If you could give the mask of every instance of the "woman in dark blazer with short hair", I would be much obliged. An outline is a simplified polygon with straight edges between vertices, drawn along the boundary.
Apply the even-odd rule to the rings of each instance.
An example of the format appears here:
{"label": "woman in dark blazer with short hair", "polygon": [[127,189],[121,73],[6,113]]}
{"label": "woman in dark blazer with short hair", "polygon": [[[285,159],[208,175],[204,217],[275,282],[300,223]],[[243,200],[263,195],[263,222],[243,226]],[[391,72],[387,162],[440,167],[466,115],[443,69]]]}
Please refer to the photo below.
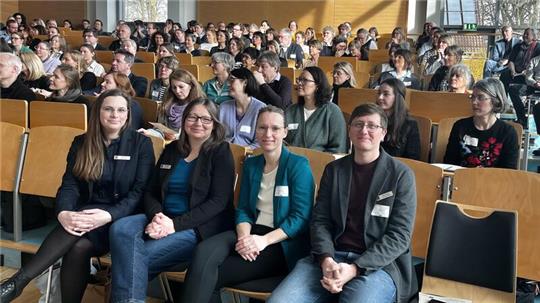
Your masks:
{"label": "woman in dark blazer with short hair", "polygon": [[217,109],[213,102],[205,98],[199,98],[190,102],[184,111],[181,124],[182,131],[178,140],[168,145],[163,152],[152,174],[144,198],[144,214],[127,217],[115,223],[111,228],[112,281],[112,289],[111,302],[145,302],[148,282],[160,273],[180,263],[189,261],[198,242],[233,227],[233,192],[235,176],[233,158],[228,143],[224,141],[225,129],[218,119]]}
{"label": "woman in dark blazer with short hair", "polygon": [[116,89],[100,94],[92,109],[87,133],[75,138],[68,154],[66,171],[56,197],[56,213],[60,224],[50,232],[34,257],[27,263],[11,278],[1,284],[1,295],[0,302],[9,302],[21,294],[25,286],[33,279],[62,257],[61,280],[62,303],[81,302],[87,285],[87,279],[90,273],[90,257],[99,256],[109,251],[109,232],[110,223],[135,212],[143,195],[149,174],[155,162],[151,140],[129,127],[131,118],[129,97]]}

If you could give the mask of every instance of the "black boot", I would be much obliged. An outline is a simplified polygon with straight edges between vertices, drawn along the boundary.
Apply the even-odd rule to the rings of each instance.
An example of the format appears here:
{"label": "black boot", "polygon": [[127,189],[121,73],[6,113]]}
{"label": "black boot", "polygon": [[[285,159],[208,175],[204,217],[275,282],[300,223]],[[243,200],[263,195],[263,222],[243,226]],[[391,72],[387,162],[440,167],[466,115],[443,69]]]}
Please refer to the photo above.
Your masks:
{"label": "black boot", "polygon": [[0,302],[5,303],[10,302],[19,296],[22,292],[24,288],[28,283],[28,279],[25,279],[21,271],[18,272],[10,278],[6,280],[0,284]]}

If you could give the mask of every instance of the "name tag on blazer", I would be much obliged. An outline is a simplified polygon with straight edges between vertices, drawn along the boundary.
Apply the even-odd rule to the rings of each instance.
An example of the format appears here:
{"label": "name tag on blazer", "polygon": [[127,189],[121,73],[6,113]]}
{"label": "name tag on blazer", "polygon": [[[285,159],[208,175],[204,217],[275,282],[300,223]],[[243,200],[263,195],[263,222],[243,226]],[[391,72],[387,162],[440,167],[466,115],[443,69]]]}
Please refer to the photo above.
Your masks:
{"label": "name tag on blazer", "polygon": [[296,55],[297,54],[294,53],[290,54],[290,59],[296,59]]}
{"label": "name tag on blazer", "polygon": [[410,81],[406,81],[402,83],[407,87],[411,86],[412,84],[412,82]]}
{"label": "name tag on blazer", "polygon": [[153,91],[152,93],[152,97],[156,97],[156,99],[159,95],[159,91]]}
{"label": "name tag on blazer", "polygon": [[298,129],[299,124],[297,123],[290,123],[289,125],[288,123],[287,129],[290,130],[294,130]]}
{"label": "name tag on blazer", "polygon": [[381,194],[378,196],[376,201],[380,201],[389,197],[393,196],[393,193],[394,192],[391,191]]}
{"label": "name tag on blazer", "polygon": [[251,126],[247,125],[242,125],[240,128],[240,132],[249,133],[247,134],[251,133]]}
{"label": "name tag on blazer", "polygon": [[169,164],[161,164],[160,167],[160,169],[165,169],[169,170],[173,167]]}
{"label": "name tag on blazer", "polygon": [[289,195],[289,193],[288,186],[276,186],[275,189],[275,196],[278,197],[288,197]]}
{"label": "name tag on blazer", "polygon": [[121,160],[128,161],[132,158],[130,156],[118,155],[114,155],[113,159],[116,160]]}
{"label": "name tag on blazer", "polygon": [[379,217],[388,218],[390,213],[390,206],[386,205],[376,204],[373,209],[371,213],[371,216],[375,216]]}

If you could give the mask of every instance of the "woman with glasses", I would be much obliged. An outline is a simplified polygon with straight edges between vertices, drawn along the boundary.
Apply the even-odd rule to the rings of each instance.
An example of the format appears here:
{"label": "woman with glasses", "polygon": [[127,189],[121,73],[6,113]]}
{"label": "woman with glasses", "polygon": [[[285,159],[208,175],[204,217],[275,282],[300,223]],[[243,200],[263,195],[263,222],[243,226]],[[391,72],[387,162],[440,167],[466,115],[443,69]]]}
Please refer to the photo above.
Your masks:
{"label": "woman with glasses", "polygon": [[197,247],[185,281],[185,291],[181,301],[193,303],[221,302],[219,290],[223,287],[236,285],[252,280],[285,275],[295,266],[297,260],[308,254],[309,245],[307,233],[314,195],[314,185],[312,173],[307,159],[289,152],[284,146],[283,141],[287,134],[286,123],[283,110],[271,105],[260,110],[257,121],[256,137],[263,154],[246,159],[243,168],[240,196],[236,210],[236,231],[230,230],[203,241]]}
{"label": "woman with glasses", "polygon": [[210,100],[214,102],[219,105],[225,101],[230,100],[228,80],[231,71],[234,67],[235,63],[233,56],[227,53],[223,52],[218,52],[211,55],[212,60],[210,65],[215,76],[215,77],[207,81],[203,85],[203,90]]}
{"label": "woman with glasses", "polygon": [[503,112],[507,99],[503,85],[497,78],[489,78],[478,81],[474,86],[471,100],[473,116],[459,120],[453,124],[444,158],[444,163],[452,164],[467,167],[495,167],[516,169],[519,157],[519,146],[516,132],[512,126],[498,119],[497,114]]}
{"label": "woman with glasses", "polygon": [[224,125],[227,131],[226,136],[227,141],[253,149],[259,146],[255,139],[256,120],[260,109],[267,105],[254,97],[258,92],[258,85],[251,71],[245,68],[233,69],[229,78],[230,94],[233,99],[225,102],[220,105],[219,119]]}
{"label": "woman with glasses", "polygon": [[22,52],[29,51],[31,51],[29,47],[25,45],[25,41],[24,37],[23,32],[16,32],[11,34],[11,46],[15,54],[18,55]]}
{"label": "woman with glasses", "polygon": [[173,72],[173,71],[177,69],[179,64],[178,60],[173,56],[165,57],[158,60],[157,64],[158,70],[158,78],[153,80],[150,84],[149,98],[155,101],[162,102],[168,88],[170,84],[169,78]]}
{"label": "woman with glasses", "polygon": [[56,214],[60,224],[49,233],[35,255],[12,277],[1,284],[1,302],[10,302],[22,293],[25,286],[34,278],[62,258],[60,281],[62,302],[81,302],[86,288],[90,270],[90,257],[99,256],[109,251],[109,228],[112,222],[134,213],[138,207],[154,162],[154,155],[151,141],[128,127],[131,119],[129,98],[118,90],[112,90],[100,95],[90,113],[89,126],[86,134],[75,137],[67,157],[67,167],[56,197]]}
{"label": "woman with glasses", "polygon": [[225,129],[218,119],[217,106],[211,101],[201,97],[189,103],[184,112],[181,123],[182,129],[179,139],[167,145],[154,169],[144,195],[143,204],[145,213],[124,218],[112,225],[110,234],[111,238],[111,254],[114,265],[112,272],[112,287],[111,302],[145,302],[148,282],[161,273],[180,263],[190,261],[197,243],[233,227],[233,191],[235,176],[233,159],[228,143],[224,142]]}
{"label": "woman with glasses", "polygon": [[387,153],[393,156],[420,160],[420,139],[418,126],[416,121],[410,117],[405,102],[406,88],[403,82],[393,77],[382,82],[378,89],[378,97],[376,102],[384,111],[388,119],[387,132],[381,145]]}
{"label": "woman with glasses", "polygon": [[285,139],[290,145],[318,150],[331,153],[347,153],[347,147],[346,124],[342,113],[339,107],[335,104],[331,102],[332,94],[332,88],[329,84],[323,71],[318,67],[306,67],[297,80],[298,103],[293,104],[286,109],[286,116],[288,133]]}

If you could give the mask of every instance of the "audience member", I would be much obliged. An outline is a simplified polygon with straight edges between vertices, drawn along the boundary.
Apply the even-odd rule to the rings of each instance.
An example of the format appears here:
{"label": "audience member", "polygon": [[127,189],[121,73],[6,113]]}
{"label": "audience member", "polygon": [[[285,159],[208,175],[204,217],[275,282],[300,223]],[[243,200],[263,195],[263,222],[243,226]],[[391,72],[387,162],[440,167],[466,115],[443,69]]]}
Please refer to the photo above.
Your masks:
{"label": "audience member", "polygon": [[388,155],[380,146],[386,133],[387,123],[386,114],[375,104],[362,104],[353,111],[349,124],[348,133],[353,145],[354,152],[327,165],[322,178],[310,225],[311,247],[311,255],[299,261],[294,269],[272,293],[267,303],[287,302],[294,298],[294,302],[327,302],[339,295],[339,302],[407,302],[417,293],[417,283],[411,257],[411,240],[416,209],[416,190],[414,172],[404,164]]}
{"label": "audience member", "polygon": [[259,93],[256,98],[267,104],[271,104],[284,110],[292,103],[292,84],[291,80],[283,76],[279,73],[280,63],[279,57],[276,53],[269,51],[264,51],[258,57],[257,62],[258,70],[253,72],[259,86]]}
{"label": "audience member", "polygon": [[134,62],[134,56],[130,53],[124,50],[119,50],[114,53],[114,56],[111,67],[111,71],[118,72],[122,73],[129,77],[131,83],[136,92],[136,96],[141,97],[145,97],[146,93],[148,82],[146,78],[136,75],[132,73],[131,68]]}
{"label": "audience member", "polygon": [[150,82],[149,98],[155,101],[162,102],[168,88],[170,84],[169,78],[172,73],[178,68],[179,64],[178,60],[174,56],[170,56],[159,59],[157,63],[158,69],[158,77]]}
{"label": "audience member", "polygon": [[226,129],[226,134],[225,139],[232,143],[247,147],[253,150],[259,146],[255,139],[256,126],[257,116],[260,109],[267,105],[254,97],[259,92],[259,87],[251,71],[245,68],[239,68],[231,71],[229,78],[230,96],[234,99],[221,103],[219,111],[219,119]]}
{"label": "audience member", "polygon": [[203,86],[203,90],[207,97],[214,102],[219,105],[225,101],[230,100],[228,79],[230,72],[233,68],[235,63],[233,56],[227,53],[221,52],[217,52],[212,55],[211,67],[215,76],[215,77],[205,82]]}
{"label": "audience member", "polygon": [[333,91],[332,102],[337,105],[339,100],[339,90],[342,88],[352,88],[357,86],[356,79],[354,73],[354,68],[350,63],[346,62],[338,62],[334,64],[332,76],[333,76]]}
{"label": "audience member", "polygon": [[178,263],[190,261],[198,243],[224,231],[231,229],[233,224],[233,192],[235,176],[233,159],[228,143],[223,141],[225,130],[217,118],[217,106],[208,99],[201,98],[193,101],[187,106],[181,121],[182,129],[178,140],[167,145],[154,169],[144,195],[144,213],[127,217],[117,221],[111,226],[111,253],[113,265],[111,302],[145,302],[148,282],[162,272],[168,270]]}
{"label": "audience member", "polygon": [[29,102],[36,99],[34,92],[23,83],[19,77],[19,75],[22,71],[22,64],[20,59],[16,55],[8,53],[0,53],[0,89],[1,87],[0,96],[1,98],[12,99],[18,99],[25,100]]}
{"label": "audience member", "polygon": [[323,71],[318,67],[306,67],[296,80],[297,82],[298,102],[289,106],[286,110],[286,118],[288,131],[285,139],[290,145],[295,146],[313,149],[330,153],[347,153],[346,125],[343,115],[340,109],[336,104],[332,103],[332,88],[329,84]]}
{"label": "audience member", "polygon": [[501,82],[494,78],[486,78],[475,83],[471,97],[473,116],[459,120],[453,126],[450,134],[444,159],[444,163],[452,164],[467,167],[495,167],[516,169],[519,156],[519,148],[517,134],[513,127],[497,118],[498,113],[504,112],[507,97]]}
{"label": "audience member", "polygon": [[484,66],[483,77],[486,78],[491,77],[495,74],[499,74],[506,68],[509,61],[510,54],[514,46],[520,42],[519,38],[513,36],[513,30],[511,26],[505,25],[501,29],[502,38],[496,41],[492,49],[491,54],[489,58],[486,62]]}
{"label": "audience member", "polygon": [[213,302],[221,302],[220,291],[222,287],[236,285],[256,279],[286,275],[295,265],[297,260],[307,255],[309,247],[307,231],[313,203],[314,185],[312,173],[307,159],[290,152],[285,148],[283,140],[287,133],[285,117],[282,110],[272,106],[260,110],[257,122],[256,136],[262,150],[262,155],[247,158],[243,166],[240,196],[236,210],[236,229],[223,232],[200,243],[193,254],[193,260],[187,274],[185,291],[182,297],[182,302],[200,303]]}
{"label": "audience member", "polygon": [[[62,302],[81,302],[86,289],[90,270],[90,259],[94,256],[99,256],[109,251],[109,231],[110,223],[134,213],[139,206],[149,174],[154,164],[154,155],[151,141],[128,127],[130,119],[130,102],[119,90],[113,90],[102,95],[97,99],[94,108],[90,111],[89,127],[86,133],[75,138],[68,154],[66,171],[56,197],[56,215],[60,223],[47,236],[37,252],[14,276],[1,283],[1,302],[9,302],[18,297],[29,282],[62,258],[60,279]],[[122,155],[129,161],[117,161],[117,155]]]}

